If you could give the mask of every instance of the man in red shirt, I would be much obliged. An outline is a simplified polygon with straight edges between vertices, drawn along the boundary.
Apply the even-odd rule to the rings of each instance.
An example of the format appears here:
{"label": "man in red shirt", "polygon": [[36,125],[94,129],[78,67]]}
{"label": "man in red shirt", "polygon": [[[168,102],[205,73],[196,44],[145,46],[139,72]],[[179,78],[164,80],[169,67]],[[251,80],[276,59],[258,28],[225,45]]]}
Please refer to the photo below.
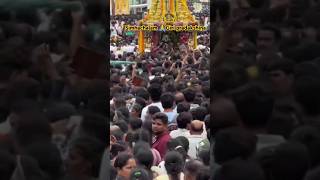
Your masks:
{"label": "man in red shirt", "polygon": [[152,130],[154,135],[152,147],[157,150],[160,154],[161,158],[163,159],[166,153],[167,149],[167,143],[171,138],[168,131],[168,118],[166,114],[160,112],[155,114],[154,114],[152,122]]}

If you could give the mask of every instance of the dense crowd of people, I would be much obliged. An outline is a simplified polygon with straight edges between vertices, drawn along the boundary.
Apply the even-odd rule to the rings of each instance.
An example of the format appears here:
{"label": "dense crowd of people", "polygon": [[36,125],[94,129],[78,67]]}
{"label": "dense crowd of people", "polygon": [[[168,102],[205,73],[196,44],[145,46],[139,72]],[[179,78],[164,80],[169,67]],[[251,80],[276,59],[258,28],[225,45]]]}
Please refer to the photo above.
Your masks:
{"label": "dense crowd of people", "polygon": [[[123,24],[136,24],[143,17],[138,15],[124,15],[122,16],[112,16],[110,24],[111,38],[111,60],[115,61],[110,68],[110,148],[110,179],[122,180],[137,179],[144,180],[203,179],[209,179],[210,173],[210,145],[209,141],[210,131],[210,115],[209,111],[210,99],[209,45],[210,41],[209,31],[198,33],[198,47],[194,49],[188,45],[188,41],[180,41],[179,37],[181,34],[173,32],[158,32],[163,37],[169,36],[169,39],[161,38],[159,45],[146,50],[143,54],[138,54],[138,32],[123,31]],[[198,20],[204,20],[204,16],[195,15]],[[174,41],[172,37],[178,37]]]}
{"label": "dense crowd of people", "polygon": [[[115,80],[111,90],[112,117],[111,136],[111,153],[113,177],[117,179],[199,179],[230,180],[250,179],[265,180],[304,180],[319,179],[320,174],[319,165],[320,131],[319,127],[320,97],[318,92],[320,88],[319,71],[319,23],[317,22],[320,4],[316,1],[290,0],[245,0],[231,1],[219,0],[213,1],[214,11],[210,13],[214,23],[210,24],[214,48],[207,62],[206,66],[210,64],[211,90],[204,79],[201,68],[192,69],[198,62],[190,59],[181,67],[191,65],[190,77],[183,79],[175,77],[174,70],[180,71],[176,65],[185,53],[190,56],[192,51],[184,53],[180,44],[174,47],[179,47],[179,57],[165,50],[162,56],[152,52],[144,56],[132,55],[114,55],[115,58],[136,62],[121,72],[122,67],[111,69],[111,77]],[[198,101],[197,97],[189,99],[191,94],[203,93],[205,99]],[[167,78],[172,75],[171,80],[175,83],[169,85]],[[199,84],[193,86],[194,79],[198,79]],[[138,87],[129,83],[134,83],[139,79]],[[187,75],[188,70],[181,70]],[[200,60],[205,53],[201,52]],[[181,79],[186,85],[182,86]],[[134,36],[132,42],[136,43]],[[194,137],[200,137],[197,141]]]}
{"label": "dense crowd of people", "polygon": [[[103,5],[98,1],[34,0],[17,0],[13,1],[0,1],[0,85],[1,89],[0,100],[0,179],[5,180],[80,180],[107,179],[107,176],[103,174],[108,165],[101,166],[104,153],[107,151],[108,140],[106,136],[106,105],[106,77],[105,68],[107,64],[104,59],[99,62],[99,50],[105,51],[105,17]],[[83,61],[95,61],[100,63],[103,71],[95,68],[96,74],[92,78],[84,68]],[[86,66],[94,67],[90,63]]]}
{"label": "dense crowd of people", "polygon": [[[320,123],[320,83],[319,2],[314,0],[216,0],[211,3],[215,10],[209,13],[213,23],[209,23],[208,6],[204,6],[203,12],[193,14],[202,23],[207,22],[208,31],[198,33],[198,45],[195,49],[179,38],[179,34],[172,32],[161,32],[162,37],[158,46],[146,50],[144,54],[139,54],[137,49],[138,39],[137,32],[123,30],[123,24],[136,24],[144,15],[111,16],[110,25],[110,69],[106,72],[105,49],[105,13],[100,1],[86,0],[79,1],[57,0],[18,0],[14,1],[0,1],[0,172],[0,180],[103,180],[107,179],[124,180],[183,180],[241,180],[245,179],[264,180],[309,180],[320,179]],[[106,102],[106,77],[110,76],[110,95]],[[209,50],[211,33],[214,49]],[[106,133],[106,124],[110,131],[109,141]],[[111,108],[106,110],[109,102]]]}
{"label": "dense crowd of people", "polygon": [[211,131],[213,134],[211,140],[212,149],[211,155],[212,179],[217,180],[237,180],[244,179],[267,180],[308,180],[320,178],[319,164],[320,132],[319,125],[320,101],[319,90],[320,86],[319,73],[319,25],[318,21],[320,4],[316,1],[300,0],[244,0],[234,1],[230,4],[223,0],[214,2],[215,11],[211,13],[214,19],[214,28],[211,33],[215,34],[213,55],[211,60],[212,64],[210,71],[213,84],[211,111],[212,119]]}

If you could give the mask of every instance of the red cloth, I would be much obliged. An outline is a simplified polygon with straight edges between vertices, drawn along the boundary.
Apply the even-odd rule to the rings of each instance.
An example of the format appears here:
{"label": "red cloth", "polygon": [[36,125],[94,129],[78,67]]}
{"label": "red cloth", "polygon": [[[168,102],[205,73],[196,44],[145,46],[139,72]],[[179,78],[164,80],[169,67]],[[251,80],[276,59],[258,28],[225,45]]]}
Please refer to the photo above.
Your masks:
{"label": "red cloth", "polygon": [[159,42],[159,34],[157,32],[153,32],[152,35],[152,42],[154,47],[158,46]]}
{"label": "red cloth", "polygon": [[188,44],[188,41],[189,37],[187,36],[190,36],[186,33],[185,33],[181,35],[180,38],[180,43],[184,44]]}
{"label": "red cloth", "polygon": [[171,137],[168,132],[167,132],[157,137],[156,138],[156,139],[152,145],[152,148],[157,149],[160,154],[161,158],[163,159],[166,153],[167,149],[167,143],[171,138]]}

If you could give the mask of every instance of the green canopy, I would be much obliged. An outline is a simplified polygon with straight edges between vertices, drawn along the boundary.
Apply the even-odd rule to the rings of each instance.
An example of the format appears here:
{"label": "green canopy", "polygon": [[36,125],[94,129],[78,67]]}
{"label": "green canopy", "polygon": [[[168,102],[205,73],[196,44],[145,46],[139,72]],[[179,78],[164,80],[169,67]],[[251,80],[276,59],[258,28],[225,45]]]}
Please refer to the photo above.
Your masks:
{"label": "green canopy", "polygon": [[135,34],[135,33],[131,31],[127,31],[126,34],[128,36],[134,36]]}
{"label": "green canopy", "polygon": [[127,66],[128,65],[133,64],[136,62],[124,61],[110,61],[110,65],[115,66],[119,65],[123,65]]}

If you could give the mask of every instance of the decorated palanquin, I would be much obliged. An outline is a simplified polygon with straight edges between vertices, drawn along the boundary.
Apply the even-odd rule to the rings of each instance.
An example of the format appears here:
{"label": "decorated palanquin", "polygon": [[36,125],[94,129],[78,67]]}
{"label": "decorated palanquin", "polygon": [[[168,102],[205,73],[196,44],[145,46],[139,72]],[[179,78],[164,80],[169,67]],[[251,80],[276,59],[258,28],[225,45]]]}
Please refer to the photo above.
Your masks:
{"label": "decorated palanquin", "polygon": [[140,53],[144,53],[146,48],[151,49],[157,47],[160,41],[163,41],[162,37],[174,33],[175,37],[178,36],[177,39],[180,44],[185,44],[194,49],[197,47],[197,31],[182,31],[178,32],[172,31],[168,32],[164,27],[167,25],[177,26],[194,25],[199,25],[198,21],[194,17],[190,11],[187,4],[187,0],[153,0],[150,8],[147,14],[143,19],[139,21],[139,25],[152,26],[157,26],[159,30],[157,31],[139,31],[139,36],[138,40],[139,50]]}

